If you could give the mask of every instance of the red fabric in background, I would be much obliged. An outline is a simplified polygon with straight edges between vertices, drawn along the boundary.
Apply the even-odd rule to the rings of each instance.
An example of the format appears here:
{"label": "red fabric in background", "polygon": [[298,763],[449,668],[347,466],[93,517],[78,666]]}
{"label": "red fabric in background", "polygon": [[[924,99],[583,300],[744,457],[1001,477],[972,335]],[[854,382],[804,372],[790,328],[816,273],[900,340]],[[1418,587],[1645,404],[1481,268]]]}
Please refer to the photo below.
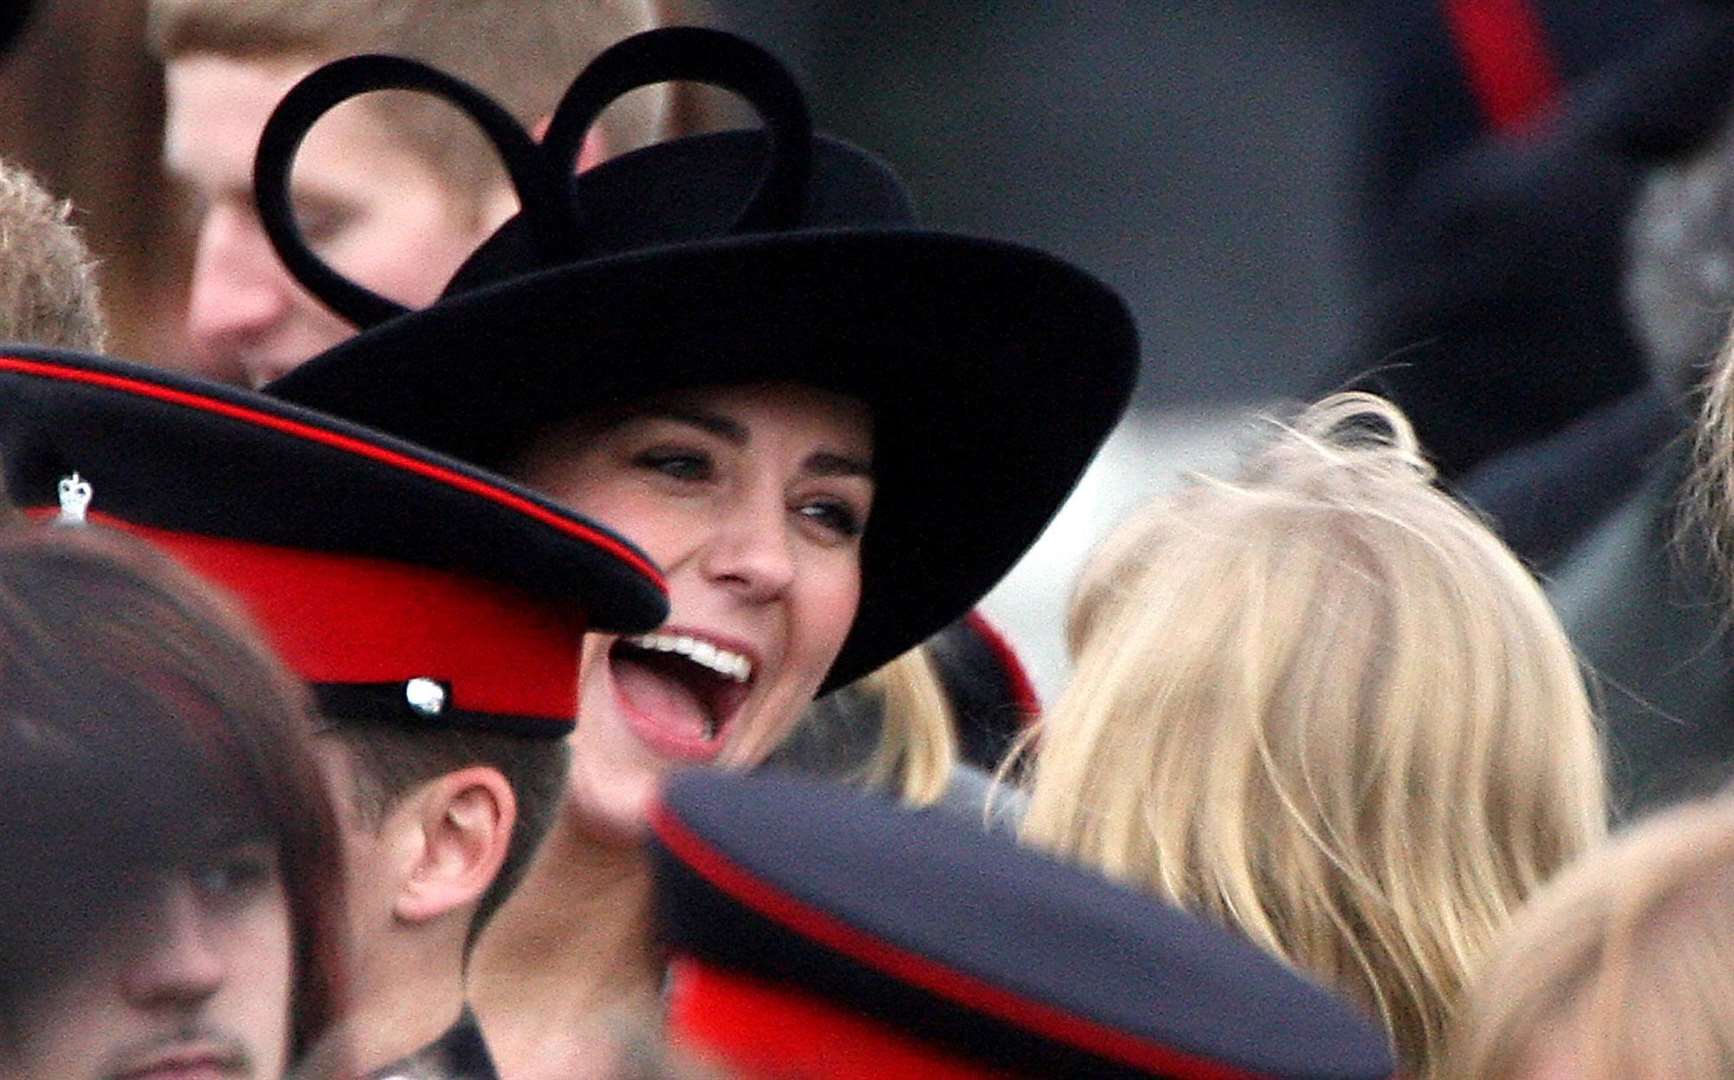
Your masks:
{"label": "red fabric in background", "polygon": [[1519,135],[1550,113],[1560,97],[1561,81],[1540,18],[1528,0],[1445,0],[1442,11],[1484,120],[1491,129],[1503,135]]}

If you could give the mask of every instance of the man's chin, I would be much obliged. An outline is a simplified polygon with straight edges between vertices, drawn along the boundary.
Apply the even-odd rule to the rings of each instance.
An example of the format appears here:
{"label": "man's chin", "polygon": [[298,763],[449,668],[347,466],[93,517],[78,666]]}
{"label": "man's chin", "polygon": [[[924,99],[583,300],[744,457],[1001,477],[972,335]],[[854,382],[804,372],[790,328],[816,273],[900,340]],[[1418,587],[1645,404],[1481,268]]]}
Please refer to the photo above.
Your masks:
{"label": "man's chin", "polygon": [[631,776],[614,776],[601,784],[573,785],[567,796],[567,811],[583,836],[603,846],[614,848],[634,848],[642,844],[648,834],[650,810],[661,787],[662,775],[655,770],[632,770]]}

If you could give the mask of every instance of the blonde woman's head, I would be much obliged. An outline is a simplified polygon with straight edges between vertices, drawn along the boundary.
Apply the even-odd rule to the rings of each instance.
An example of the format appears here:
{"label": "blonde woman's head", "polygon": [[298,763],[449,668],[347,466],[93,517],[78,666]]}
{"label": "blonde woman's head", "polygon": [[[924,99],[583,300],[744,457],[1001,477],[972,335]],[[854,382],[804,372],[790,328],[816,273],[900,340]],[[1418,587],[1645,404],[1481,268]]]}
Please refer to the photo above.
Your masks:
{"label": "blonde woman's head", "polygon": [[1358,998],[1384,1019],[1409,1073],[1431,1073],[1455,996],[1494,932],[1541,881],[1603,834],[1602,755],[1584,685],[1562,629],[1534,580],[1482,522],[1435,488],[1408,424],[1392,405],[1367,395],[1338,395],[1310,409],[1228,480],[1202,478],[1130,519],[1095,554],[1082,577],[1067,621],[1075,677],[1043,723],[1023,837],[1233,926],[1267,949]]}
{"label": "blonde woman's head", "polygon": [[1485,969],[1469,991],[1449,1052],[1450,1080],[1652,1080],[1734,1076],[1734,798],[1727,795],[1667,811],[1639,824],[1565,873],[1540,894],[1499,941]]}

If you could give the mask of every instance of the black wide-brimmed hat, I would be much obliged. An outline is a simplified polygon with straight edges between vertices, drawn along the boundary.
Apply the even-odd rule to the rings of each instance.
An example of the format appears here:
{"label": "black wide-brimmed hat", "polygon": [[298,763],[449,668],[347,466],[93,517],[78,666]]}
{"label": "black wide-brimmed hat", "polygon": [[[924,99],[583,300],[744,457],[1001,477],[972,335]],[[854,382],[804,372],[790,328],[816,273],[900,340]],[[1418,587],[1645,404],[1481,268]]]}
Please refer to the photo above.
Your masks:
{"label": "black wide-brimmed hat", "polygon": [[1227,930],[945,815],[784,774],[746,775],[698,770],[673,777],[652,814],[658,913],[674,962],[669,998],[671,1034],[756,1075],[1172,1077],[1217,1080],[1288,1078],[1376,1080],[1395,1071],[1383,1034],[1345,1003]]}
{"label": "black wide-brimmed hat", "polygon": [[27,512],[116,527],[160,547],[238,598],[289,667],[313,686],[329,716],[343,718],[558,738],[570,732],[576,715],[580,642],[587,628],[639,633],[662,622],[669,606],[660,573],[647,557],[619,536],[498,477],[388,437],[260,395],[151,369],[65,351],[8,346],[0,352],[0,461],[10,497]]}
{"label": "black wide-brimmed hat", "polygon": [[[677,27],[634,36],[602,54],[568,89],[540,145],[476,89],[419,64],[390,57],[348,58],[315,71],[289,93],[265,128],[255,169],[261,215],[281,257],[304,287],[365,331],[270,385],[269,392],[509,473],[515,454],[551,422],[681,388],[791,380],[861,398],[874,413],[877,497],[864,543],[862,601],[853,629],[825,684],[832,689],[879,666],[960,616],[1033,544],[1126,407],[1139,363],[1136,328],[1121,298],[1097,279],[1066,262],[1027,247],[917,228],[901,184],[882,162],[848,144],[813,133],[801,92],[783,67],[761,49],[719,31]],[[300,238],[289,202],[287,177],[300,139],[326,110],[356,94],[393,87],[441,95],[472,116],[500,150],[523,208],[475,253],[431,307],[410,313],[333,272]],[[592,122],[613,99],[638,86],[674,79],[709,82],[739,93],[762,114],[767,129],[687,138],[645,148],[574,176],[574,156]]]}

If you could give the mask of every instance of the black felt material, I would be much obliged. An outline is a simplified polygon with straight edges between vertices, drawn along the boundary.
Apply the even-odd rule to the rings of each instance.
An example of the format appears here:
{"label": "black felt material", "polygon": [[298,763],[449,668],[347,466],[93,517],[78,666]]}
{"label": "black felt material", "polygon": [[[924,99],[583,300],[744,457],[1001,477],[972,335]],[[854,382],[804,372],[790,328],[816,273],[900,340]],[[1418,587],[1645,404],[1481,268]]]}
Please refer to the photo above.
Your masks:
{"label": "black felt material", "polygon": [[[920,814],[847,790],[792,776],[692,772],[675,777],[664,794],[664,814],[766,889],[810,906],[892,948],[907,951],[1011,994],[1214,1063],[1273,1077],[1385,1078],[1395,1069],[1381,1033],[1343,1003],[1230,933],[1097,877],[940,815]],[[755,911],[749,898],[711,883],[664,841],[660,824],[655,851],[662,925],[670,947],[713,964],[801,988],[877,1017],[904,1032],[936,1040],[982,1061],[1043,1075],[1151,1075],[987,1014],[979,1008],[902,981],[874,963],[820,943],[803,927]]]}
{"label": "black felt material", "polygon": [[[779,101],[768,55],[727,34],[685,28],[640,36],[680,46],[648,56],[646,72],[666,77],[688,62],[701,79],[764,96],[772,133],[732,132],[651,146],[587,171],[574,181],[566,213],[581,226],[580,257],[541,236],[545,208],[532,207],[506,224],[459,271],[441,300],[423,311],[389,319],[312,360],[267,388],[280,397],[351,418],[488,467],[504,467],[546,424],[667,390],[779,380],[801,382],[857,396],[874,410],[878,496],[865,540],[862,604],[855,626],[825,684],[832,689],[876,668],[965,613],[1033,543],[1126,407],[1138,365],[1137,331],[1122,300],[1098,280],[1057,258],[1016,245],[918,229],[900,184],[887,166],[852,146],[810,133],[803,110]],[[276,139],[293,142],[326,104],[292,91],[281,106]],[[599,97],[575,93],[564,102],[551,130],[580,129]],[[740,80],[705,50],[726,40],[732,55],[758,55]],[[574,137],[567,135],[549,167],[569,170]],[[289,158],[268,141],[259,160],[286,169]],[[804,187],[782,190],[790,171],[809,177]],[[300,278],[321,296],[324,273]],[[284,256],[293,270],[308,260],[301,252]],[[798,146],[805,166],[782,166]],[[634,83],[616,70],[605,85]]]}

